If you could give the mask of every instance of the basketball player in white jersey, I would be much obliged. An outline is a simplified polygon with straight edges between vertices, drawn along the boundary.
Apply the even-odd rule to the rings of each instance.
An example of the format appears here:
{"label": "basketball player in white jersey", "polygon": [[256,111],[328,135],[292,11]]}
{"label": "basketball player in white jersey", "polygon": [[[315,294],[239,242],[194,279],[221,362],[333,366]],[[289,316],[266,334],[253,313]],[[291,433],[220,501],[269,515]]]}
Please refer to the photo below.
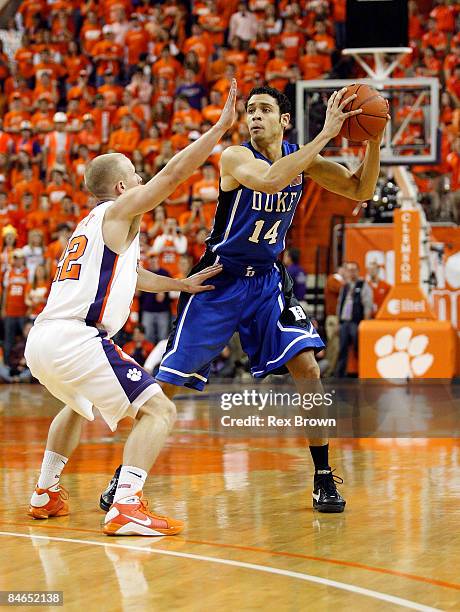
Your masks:
{"label": "basketball player in white jersey", "polygon": [[157,536],[178,534],[184,527],[181,521],[153,514],[142,497],[142,490],[148,473],[172,428],[175,418],[175,407],[152,377],[109,339],[125,324],[136,289],[153,292],[178,291],[196,293],[213,289],[213,285],[202,285],[206,280],[220,272],[222,266],[214,265],[184,280],[176,280],[156,275],[138,266],[140,256],[139,229],[142,215],[162,202],[206,160],[221,137],[231,126],[235,117],[236,83],[233,80],[226,104],[218,122],[196,141],[174,157],[159,174],[143,186],[130,160],[119,153],[101,155],[91,161],[85,171],[86,186],[99,200],[99,204],[76,228],[59,263],[46,307],[37,318],[28,338],[25,355],[32,374],[56,397],[66,404],[52,422],[38,483],[31,498],[29,513],[34,519],[68,515],[67,493],[59,483],[61,472],[79,442],[83,417],[93,421],[93,406],[97,408],[111,429],[115,430],[119,420],[129,415],[137,421],[125,444],[122,468],[113,505],[106,516],[103,532],[109,535],[134,535]]}

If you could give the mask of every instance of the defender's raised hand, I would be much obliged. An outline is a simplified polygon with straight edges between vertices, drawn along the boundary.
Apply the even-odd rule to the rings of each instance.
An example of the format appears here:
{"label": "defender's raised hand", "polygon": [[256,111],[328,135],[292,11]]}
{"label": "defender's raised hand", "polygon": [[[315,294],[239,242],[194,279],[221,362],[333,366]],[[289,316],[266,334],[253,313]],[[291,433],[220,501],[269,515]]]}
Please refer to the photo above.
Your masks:
{"label": "defender's raised hand", "polygon": [[334,91],[328,101],[325,122],[322,132],[330,139],[336,137],[339,133],[344,121],[348,118],[362,113],[362,109],[353,110],[348,112],[343,112],[343,109],[353,100],[357,97],[356,93],[344,99],[347,89],[346,87],[338,91]]}
{"label": "defender's raised hand", "polygon": [[236,79],[232,79],[231,85],[227,99],[221,115],[216,125],[226,130],[228,130],[233,124],[235,120],[236,116],[236,108],[235,110],[237,95],[237,83]]}

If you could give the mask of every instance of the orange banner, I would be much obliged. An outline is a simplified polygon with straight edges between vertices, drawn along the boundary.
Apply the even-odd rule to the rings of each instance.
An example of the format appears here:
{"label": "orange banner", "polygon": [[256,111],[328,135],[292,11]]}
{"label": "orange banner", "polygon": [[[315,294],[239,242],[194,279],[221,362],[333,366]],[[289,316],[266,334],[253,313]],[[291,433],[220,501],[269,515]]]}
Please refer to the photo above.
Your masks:
{"label": "orange banner", "polygon": [[[356,261],[365,268],[371,261],[376,261],[388,272],[393,271],[392,287],[374,320],[362,321],[359,328],[359,377],[366,378],[408,379],[413,378],[452,378],[458,369],[457,357],[458,333],[458,318],[454,329],[447,317],[447,309],[442,312],[441,302],[432,295],[430,300],[438,305],[437,316],[444,314],[443,320],[434,320],[436,316],[428,303],[427,297],[420,285],[420,214],[416,211],[397,210],[395,214],[393,227],[383,228],[374,236],[376,243],[369,246],[369,234],[360,236],[361,245],[366,244],[366,250],[359,253],[357,247],[359,240],[353,242],[353,235],[346,230],[346,258]],[[458,253],[446,255],[446,243],[435,244],[434,235],[430,243],[436,248],[430,250],[430,263],[431,279],[440,287],[446,288],[446,282],[460,285],[460,231],[458,236]],[[394,249],[382,252],[382,229],[387,230]],[[442,238],[449,238],[448,253],[452,247],[452,230]],[[360,232],[367,232],[368,228],[361,228]],[[452,299],[458,298],[453,290]]]}
{"label": "orange banner", "polygon": [[359,329],[359,378],[409,379],[414,378],[433,378],[448,379],[454,376],[456,369],[456,348],[457,340],[455,332],[449,322],[433,321],[383,321],[367,320],[361,322]]}
{"label": "orange banner", "polygon": [[395,285],[399,285],[410,284],[419,286],[419,253],[420,215],[418,211],[414,210],[401,210],[399,209],[394,212],[394,228],[393,233],[394,237],[395,261]]}
{"label": "orange banner", "polygon": [[[431,253],[431,266],[435,285],[428,297],[429,302],[438,320],[443,321],[450,321],[455,329],[460,332],[460,227],[444,226],[434,226],[432,230],[432,238],[434,242],[444,245],[444,252]],[[377,261],[380,267],[382,278],[391,284],[395,285],[395,254],[393,242],[393,230],[392,226],[381,227],[378,223],[367,226],[353,227],[345,226],[345,245],[344,260],[355,261],[359,264],[362,276],[364,275],[368,264],[372,261]],[[410,308],[417,310],[419,306],[409,303],[404,305],[404,310]],[[397,309],[401,305],[392,303],[389,308]]]}

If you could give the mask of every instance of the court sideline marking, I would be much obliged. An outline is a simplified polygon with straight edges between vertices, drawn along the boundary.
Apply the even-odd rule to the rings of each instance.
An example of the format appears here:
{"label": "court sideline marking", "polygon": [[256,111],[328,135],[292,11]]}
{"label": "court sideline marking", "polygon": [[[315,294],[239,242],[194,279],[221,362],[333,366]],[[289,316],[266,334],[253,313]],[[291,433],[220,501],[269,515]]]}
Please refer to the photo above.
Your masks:
{"label": "court sideline marking", "polygon": [[331,587],[398,605],[405,608],[422,612],[440,612],[439,609],[428,606],[406,599],[350,584],[298,572],[267,566],[195,554],[132,546],[79,539],[45,536],[0,531],[0,536],[11,536],[30,539],[41,539],[61,542],[83,544],[102,547],[107,547],[138,551],[189,559],[248,569],[255,571],[284,576]]}

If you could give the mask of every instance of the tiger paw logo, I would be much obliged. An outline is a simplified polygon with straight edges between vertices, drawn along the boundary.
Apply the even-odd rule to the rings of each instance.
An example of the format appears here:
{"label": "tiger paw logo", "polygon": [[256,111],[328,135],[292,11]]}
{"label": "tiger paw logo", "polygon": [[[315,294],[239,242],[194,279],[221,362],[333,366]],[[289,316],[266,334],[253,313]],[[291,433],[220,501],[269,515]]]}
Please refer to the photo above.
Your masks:
{"label": "tiger paw logo", "polygon": [[377,357],[376,367],[378,372],[382,378],[391,379],[403,379],[423,376],[429,369],[433,363],[434,359],[433,355],[426,351],[429,341],[428,337],[422,333],[413,337],[413,332],[411,328],[407,326],[399,329],[394,336],[388,334],[382,337],[375,343],[374,350]]}
{"label": "tiger paw logo", "polygon": [[140,380],[142,376],[142,372],[135,368],[133,368],[128,370],[127,374],[127,378],[134,382],[136,382]]}

